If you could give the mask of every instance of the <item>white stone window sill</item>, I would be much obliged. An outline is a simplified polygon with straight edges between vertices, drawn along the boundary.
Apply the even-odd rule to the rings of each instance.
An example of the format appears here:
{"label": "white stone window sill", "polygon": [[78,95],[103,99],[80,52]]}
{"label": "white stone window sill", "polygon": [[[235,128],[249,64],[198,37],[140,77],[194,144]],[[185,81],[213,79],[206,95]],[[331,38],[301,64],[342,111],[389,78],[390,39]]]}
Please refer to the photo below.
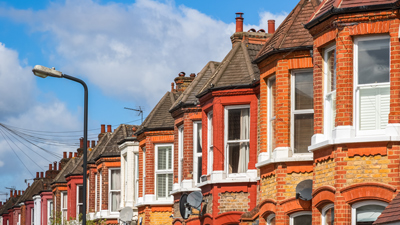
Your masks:
{"label": "white stone window sill", "polygon": [[247,173],[239,174],[234,174],[228,175],[223,171],[214,171],[209,175],[208,175],[210,179],[204,182],[201,182],[196,185],[199,188],[209,184],[224,183],[240,183],[257,182],[257,170],[255,169],[250,169],[252,170],[247,170]]}
{"label": "white stone window sill", "polygon": [[156,196],[154,195],[145,195],[145,198],[141,197],[138,200],[137,204],[135,204],[135,207],[139,207],[147,205],[172,205],[174,201],[173,202],[173,197],[169,198],[171,199],[161,199],[163,200],[156,199]]}

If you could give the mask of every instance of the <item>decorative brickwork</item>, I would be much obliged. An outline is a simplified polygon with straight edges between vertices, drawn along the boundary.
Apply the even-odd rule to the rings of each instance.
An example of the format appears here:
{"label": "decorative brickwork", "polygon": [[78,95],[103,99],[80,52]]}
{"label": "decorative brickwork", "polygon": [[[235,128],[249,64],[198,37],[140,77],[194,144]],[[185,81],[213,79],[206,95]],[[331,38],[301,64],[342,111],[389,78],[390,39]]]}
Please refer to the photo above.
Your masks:
{"label": "decorative brickwork", "polygon": [[232,211],[247,212],[249,207],[249,193],[239,192],[241,193],[234,193],[226,192],[224,193],[219,193],[219,205],[218,210],[219,208],[219,214]]}
{"label": "decorative brickwork", "polygon": [[333,159],[330,159],[315,163],[314,170],[314,179],[313,188],[314,190],[322,186],[327,185],[333,186],[335,181],[334,179],[335,171],[335,167],[336,165],[334,160]]}
{"label": "decorative brickwork", "polygon": [[260,194],[259,192],[260,199],[261,201],[267,199],[275,199],[277,191],[276,186],[277,186],[276,175],[272,175],[265,177],[261,178],[260,187]]}

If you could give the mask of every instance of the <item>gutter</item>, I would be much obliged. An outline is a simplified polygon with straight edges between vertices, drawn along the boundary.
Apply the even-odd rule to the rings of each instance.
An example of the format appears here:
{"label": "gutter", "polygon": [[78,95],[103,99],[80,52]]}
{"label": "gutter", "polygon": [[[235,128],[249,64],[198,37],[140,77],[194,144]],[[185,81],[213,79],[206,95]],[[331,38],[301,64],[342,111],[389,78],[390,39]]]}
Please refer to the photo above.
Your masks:
{"label": "gutter", "polygon": [[232,85],[220,87],[215,87],[209,88],[206,90],[196,95],[197,98],[200,98],[209,93],[214,91],[223,90],[228,90],[233,89],[231,90],[238,89],[253,88],[257,86],[259,83],[259,79],[255,80],[250,84],[236,85]]}
{"label": "gutter", "polygon": [[149,131],[157,131],[170,130],[174,130],[174,129],[173,125],[172,127],[168,127],[154,128],[146,128],[146,127],[136,132],[135,135],[138,136],[143,133]]}
{"label": "gutter", "polygon": [[265,54],[260,57],[259,57],[252,61],[252,63],[257,64],[264,60],[266,58],[274,54],[293,51],[311,50],[313,49],[313,46],[298,46],[300,47],[285,48],[275,49]]}
{"label": "gutter", "polygon": [[332,8],[321,15],[313,19],[313,20],[303,26],[307,29],[310,29],[320,23],[332,16],[342,14],[350,13],[365,12],[382,10],[387,9],[396,9],[400,8],[400,2],[395,2],[397,3],[382,4],[378,5],[358,6],[359,7],[342,8],[338,8],[332,7]]}

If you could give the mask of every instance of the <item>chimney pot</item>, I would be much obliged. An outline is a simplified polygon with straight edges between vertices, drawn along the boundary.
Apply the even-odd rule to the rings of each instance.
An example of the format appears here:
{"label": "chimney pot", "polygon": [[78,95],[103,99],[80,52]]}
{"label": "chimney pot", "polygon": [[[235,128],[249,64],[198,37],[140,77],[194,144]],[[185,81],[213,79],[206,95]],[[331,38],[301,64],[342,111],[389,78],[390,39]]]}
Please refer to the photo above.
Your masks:
{"label": "chimney pot", "polygon": [[0,207],[1,207],[3,203],[2,202],[1,200],[0,202]]}
{"label": "chimney pot", "polygon": [[111,125],[107,125],[107,132],[112,132],[112,130]]}
{"label": "chimney pot", "polygon": [[181,72],[177,75],[179,75],[179,77],[184,77],[185,76],[185,72]]}
{"label": "chimney pot", "polygon": [[87,144],[87,148],[90,148],[90,141],[88,139]]}
{"label": "chimney pot", "polygon": [[52,170],[52,164],[49,164],[49,170]]}
{"label": "chimney pot", "polygon": [[78,155],[78,153],[76,151],[74,154],[75,159]]}
{"label": "chimney pot", "polygon": [[21,196],[21,190],[18,190],[18,196]]}
{"label": "chimney pot", "polygon": [[22,191],[22,195],[23,195],[25,191]]}
{"label": "chimney pot", "polygon": [[82,150],[83,146],[83,138],[81,136],[80,141],[80,147]]}
{"label": "chimney pot", "polygon": [[44,172],[40,172],[40,178],[43,178],[44,176]]}
{"label": "chimney pot", "polygon": [[36,172],[36,178],[39,178],[39,172]]}
{"label": "chimney pot", "polygon": [[61,172],[62,168],[62,165],[60,161],[59,165],[59,169]]}
{"label": "chimney pot", "polygon": [[17,190],[15,190],[14,193],[14,197],[17,197]]}
{"label": "chimney pot", "polygon": [[53,170],[57,170],[57,162],[52,163],[54,164],[53,168],[54,166]]}
{"label": "chimney pot", "polygon": [[191,73],[190,76],[191,77],[196,77],[196,74],[195,73]]}
{"label": "chimney pot", "polygon": [[30,183],[28,183],[28,187],[30,187]]}
{"label": "chimney pot", "polygon": [[69,158],[72,158],[72,154],[74,153],[70,152],[69,153]]}
{"label": "chimney pot", "polygon": [[67,152],[63,152],[63,158],[67,158]]}
{"label": "chimney pot", "polygon": [[10,198],[13,196],[13,192],[14,191],[10,190]]}
{"label": "chimney pot", "polygon": [[101,133],[105,133],[105,124],[101,124]]}
{"label": "chimney pot", "polygon": [[243,22],[244,18],[242,17],[243,13],[239,12],[237,13],[236,14],[236,32],[243,32]]}
{"label": "chimney pot", "polygon": [[268,32],[269,34],[273,34],[275,31],[275,20],[268,20]]}
{"label": "chimney pot", "polygon": [[171,85],[171,92],[174,92],[174,82],[172,82]]}
{"label": "chimney pot", "polygon": [[96,147],[95,146],[95,140],[92,140],[92,148]]}

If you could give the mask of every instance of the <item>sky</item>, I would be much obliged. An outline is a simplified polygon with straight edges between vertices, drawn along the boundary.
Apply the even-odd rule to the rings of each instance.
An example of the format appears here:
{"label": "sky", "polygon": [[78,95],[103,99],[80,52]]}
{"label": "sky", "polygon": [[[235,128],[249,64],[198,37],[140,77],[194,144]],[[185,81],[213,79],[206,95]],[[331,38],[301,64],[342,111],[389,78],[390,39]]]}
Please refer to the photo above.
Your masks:
{"label": "sky", "polygon": [[44,79],[35,77],[31,71],[36,64],[54,68],[66,74],[80,78],[87,83],[89,91],[89,140],[97,140],[101,124],[112,125],[113,130],[120,124],[141,124],[140,117],[137,112],[123,108],[143,109],[145,118],[165,93],[170,90],[174,78],[182,71],[187,74],[200,72],[208,61],[221,61],[231,48],[230,36],[235,32],[235,12],[244,12],[244,30],[267,28],[268,19],[276,19],[276,28],[299,1],[297,0],[274,1],[270,0],[253,0],[249,1],[229,0],[117,0],[113,1],[101,0],[40,0],[36,1],[16,0],[0,1],[0,201],[5,201],[6,187],[14,187],[18,190],[25,190],[37,172],[43,172],[48,168],[48,164],[59,160],[63,151],[74,152],[83,134],[83,87],[79,84],[65,79],[49,78]]}

